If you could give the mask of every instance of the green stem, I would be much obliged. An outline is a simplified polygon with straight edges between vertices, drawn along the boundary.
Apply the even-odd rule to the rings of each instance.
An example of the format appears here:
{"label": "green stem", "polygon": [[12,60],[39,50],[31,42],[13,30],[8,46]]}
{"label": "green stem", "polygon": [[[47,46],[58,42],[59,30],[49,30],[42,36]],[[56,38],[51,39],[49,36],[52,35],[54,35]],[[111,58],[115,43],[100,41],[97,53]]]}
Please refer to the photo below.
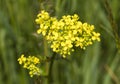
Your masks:
{"label": "green stem", "polygon": [[54,52],[51,58],[51,60],[49,68],[48,79],[48,84],[53,84],[53,79],[52,70],[53,66],[56,53]]}

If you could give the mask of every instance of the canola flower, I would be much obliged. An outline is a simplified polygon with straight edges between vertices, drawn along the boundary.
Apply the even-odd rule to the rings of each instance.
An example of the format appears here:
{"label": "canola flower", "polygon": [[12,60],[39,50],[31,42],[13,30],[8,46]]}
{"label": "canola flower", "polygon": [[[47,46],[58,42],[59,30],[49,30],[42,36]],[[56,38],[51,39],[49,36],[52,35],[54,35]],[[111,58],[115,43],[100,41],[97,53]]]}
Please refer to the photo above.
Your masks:
{"label": "canola flower", "polygon": [[23,53],[19,59],[18,57],[19,64],[24,66],[22,67],[25,68],[29,70],[29,74],[31,78],[32,77],[35,75],[40,75],[41,71],[40,70],[37,66],[38,63],[39,65],[40,61],[37,57],[33,56],[29,56],[28,58],[24,56],[24,55]]}
{"label": "canola flower", "polygon": [[70,53],[74,51],[74,50],[73,46],[78,47],[80,47],[82,49],[86,49],[87,46],[92,45],[94,41],[100,41],[100,33],[95,32],[94,29],[94,25],[91,25],[87,23],[81,23],[83,22],[79,21],[79,18],[77,14],[71,15],[62,16],[62,17],[59,21],[57,18],[53,17],[50,16],[49,13],[44,10],[42,10],[37,16],[36,23],[40,25],[40,27],[37,31],[38,34],[42,34],[51,45],[52,50],[55,52],[60,54],[64,57],[67,57],[65,56],[72,54]]}

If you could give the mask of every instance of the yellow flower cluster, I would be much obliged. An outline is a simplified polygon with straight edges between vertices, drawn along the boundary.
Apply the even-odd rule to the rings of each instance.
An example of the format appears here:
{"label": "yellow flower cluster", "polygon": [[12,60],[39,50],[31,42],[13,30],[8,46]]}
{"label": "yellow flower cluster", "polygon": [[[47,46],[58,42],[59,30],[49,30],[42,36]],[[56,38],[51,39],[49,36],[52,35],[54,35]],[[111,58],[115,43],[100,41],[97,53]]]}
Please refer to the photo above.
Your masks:
{"label": "yellow flower cluster", "polygon": [[30,70],[29,73],[30,77],[33,77],[33,75],[40,75],[40,70],[36,65],[40,63],[39,59],[37,57],[33,56],[29,56],[28,58],[26,57],[24,57],[23,53],[20,58],[18,60],[20,65],[23,65],[23,67],[29,70]]}
{"label": "yellow flower cluster", "polygon": [[42,10],[41,13],[38,14],[36,21],[36,23],[40,25],[40,27],[37,31],[38,34],[42,34],[51,45],[51,49],[52,48],[54,52],[60,53],[63,57],[66,57],[66,55],[70,55],[72,50],[73,51],[74,51],[73,46],[74,45],[75,47],[79,47],[83,49],[87,48],[85,47],[91,45],[95,41],[100,41],[100,33],[96,33],[94,30],[94,25],[90,25],[86,23],[82,23],[81,21],[78,21],[79,18],[77,14],[72,15],[74,16],[69,15],[65,16],[61,16],[63,17],[59,20],[58,19],[54,17],[50,17],[50,16],[47,11]]}

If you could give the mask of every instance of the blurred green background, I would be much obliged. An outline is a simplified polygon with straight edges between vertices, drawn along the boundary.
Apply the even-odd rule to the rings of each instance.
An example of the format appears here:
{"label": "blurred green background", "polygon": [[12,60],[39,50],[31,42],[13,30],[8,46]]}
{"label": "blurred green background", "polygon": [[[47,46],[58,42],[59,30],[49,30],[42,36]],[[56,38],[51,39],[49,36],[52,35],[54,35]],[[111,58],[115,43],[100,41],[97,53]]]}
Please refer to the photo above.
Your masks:
{"label": "blurred green background", "polygon": [[[120,44],[116,43],[116,39],[114,35],[112,27],[110,23],[108,13],[106,12],[104,4],[105,0],[0,0],[0,84],[35,84],[34,79],[29,77],[28,73],[29,72],[24,69],[18,64],[17,60],[20,56],[23,53],[27,55],[44,56],[49,56],[51,51],[47,45],[45,40],[40,36],[36,35],[36,31],[38,27],[35,22],[36,15],[38,14],[41,9],[45,9],[46,10],[53,16],[60,18],[62,15],[73,14],[75,13],[79,15],[82,22],[87,22],[90,24],[94,24],[96,29],[96,31],[101,33],[101,42],[97,42],[93,45],[88,47],[85,51],[78,49],[69,57],[68,58],[69,61],[62,60],[58,60],[54,62],[53,69],[53,75],[54,83],[52,84],[120,84],[120,49],[115,46]],[[120,38],[120,0],[108,0],[108,2],[111,8],[113,14],[114,20],[115,20],[118,27],[116,34],[118,34],[119,38]],[[41,83],[38,84],[47,84],[47,78],[41,78]],[[44,69],[48,69],[49,64],[45,64],[45,67],[43,66]]]}

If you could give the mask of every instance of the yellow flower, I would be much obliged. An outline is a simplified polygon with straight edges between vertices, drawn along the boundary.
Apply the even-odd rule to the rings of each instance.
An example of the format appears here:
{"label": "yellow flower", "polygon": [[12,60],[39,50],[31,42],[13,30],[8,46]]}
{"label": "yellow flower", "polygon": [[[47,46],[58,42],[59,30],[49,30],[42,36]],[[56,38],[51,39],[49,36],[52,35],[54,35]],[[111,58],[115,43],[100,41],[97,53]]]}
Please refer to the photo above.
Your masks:
{"label": "yellow flower", "polygon": [[47,12],[42,10],[42,12],[37,16],[36,23],[40,25],[40,28],[37,30],[38,34],[42,34],[51,45],[51,47],[53,50],[55,52],[60,54],[64,57],[67,57],[65,56],[72,54],[70,53],[74,51],[73,46],[79,47],[83,49],[84,49],[88,46],[93,44],[94,41],[100,41],[100,33],[96,33],[94,30],[94,25],[91,25],[87,23],[81,23],[83,22],[79,21],[78,22],[79,18],[77,14],[71,15],[62,16],[62,17],[59,21],[58,19],[54,17],[50,17],[48,13]]}
{"label": "yellow flower", "polygon": [[99,39],[100,33],[93,32],[92,40],[94,41],[95,40],[100,41],[100,37]]}
{"label": "yellow flower", "polygon": [[39,59],[35,57],[33,59],[33,63],[36,64],[40,63]]}
{"label": "yellow flower", "polygon": [[19,64],[23,64],[26,60],[26,57],[24,57],[23,53],[19,59],[18,58]]}
{"label": "yellow flower", "polygon": [[19,59],[18,57],[19,64],[23,64],[23,68],[25,68],[29,70],[29,74],[31,78],[32,77],[35,75],[40,75],[40,70],[38,66],[37,68],[37,64],[39,64],[40,62],[40,61],[37,57],[33,56],[29,56],[28,58],[24,57],[23,53]]}

